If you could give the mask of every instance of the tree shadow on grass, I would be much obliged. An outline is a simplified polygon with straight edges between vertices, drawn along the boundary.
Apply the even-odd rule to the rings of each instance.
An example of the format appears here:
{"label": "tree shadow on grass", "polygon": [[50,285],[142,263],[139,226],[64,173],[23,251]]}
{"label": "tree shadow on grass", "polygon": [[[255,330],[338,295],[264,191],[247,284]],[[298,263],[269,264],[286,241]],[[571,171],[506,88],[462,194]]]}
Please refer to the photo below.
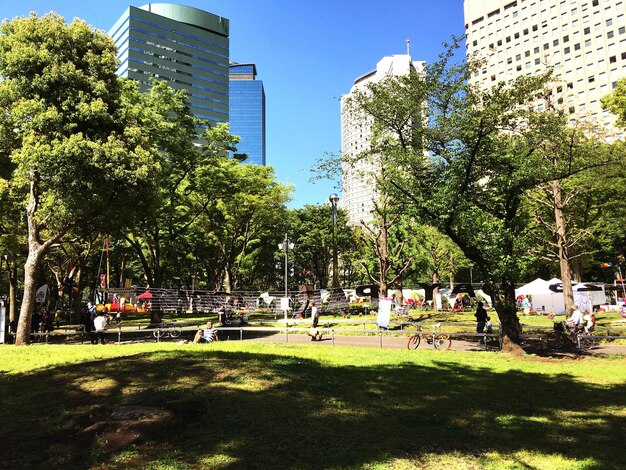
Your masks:
{"label": "tree shadow on grass", "polygon": [[[579,381],[568,375],[533,374],[514,370],[498,373],[457,363],[441,362],[429,367],[408,363],[382,367],[330,366],[298,357],[214,351],[164,351],[44,370],[28,374],[0,376],[4,451],[2,461],[6,467],[141,468],[154,461],[177,467],[262,468],[304,468],[361,467],[369,463],[409,457],[419,467],[422,454],[451,452],[476,456],[493,450],[507,456],[522,450],[547,454],[559,454],[590,462],[587,468],[625,468],[624,444],[626,385],[597,386]],[[153,406],[154,415],[124,420],[113,420],[112,413],[133,405]]]}

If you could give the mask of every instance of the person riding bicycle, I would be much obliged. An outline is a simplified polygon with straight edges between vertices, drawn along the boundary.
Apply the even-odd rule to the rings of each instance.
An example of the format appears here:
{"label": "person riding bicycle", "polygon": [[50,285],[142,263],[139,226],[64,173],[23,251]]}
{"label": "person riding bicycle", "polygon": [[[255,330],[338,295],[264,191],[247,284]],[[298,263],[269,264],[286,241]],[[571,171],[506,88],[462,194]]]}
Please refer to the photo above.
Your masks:
{"label": "person riding bicycle", "polygon": [[566,321],[566,325],[572,336],[576,335],[579,332],[583,329],[583,316],[582,312],[578,309],[578,305],[574,304],[571,308],[572,313],[570,317]]}

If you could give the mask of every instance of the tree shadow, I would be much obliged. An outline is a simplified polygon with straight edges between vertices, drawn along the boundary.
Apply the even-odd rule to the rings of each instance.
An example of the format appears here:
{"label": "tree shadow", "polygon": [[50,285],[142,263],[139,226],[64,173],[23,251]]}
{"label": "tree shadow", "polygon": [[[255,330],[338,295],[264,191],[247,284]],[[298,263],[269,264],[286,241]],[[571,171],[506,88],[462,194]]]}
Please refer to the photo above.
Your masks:
{"label": "tree shadow", "polygon": [[[431,366],[402,363],[392,366],[331,366],[303,358],[260,354],[192,350],[158,352],[37,371],[29,374],[0,376],[4,449],[3,464],[8,467],[138,468],[159,459],[179,465],[231,468],[301,468],[356,467],[396,458],[414,458],[418,467],[421,454],[455,452],[474,456],[493,451],[510,456],[522,450],[591,460],[587,468],[625,468],[623,434],[626,423],[626,385],[593,385],[565,374],[549,375],[510,370],[501,372],[456,363],[438,362]],[[114,411],[134,405],[150,406],[155,414],[123,421],[111,419]]]}

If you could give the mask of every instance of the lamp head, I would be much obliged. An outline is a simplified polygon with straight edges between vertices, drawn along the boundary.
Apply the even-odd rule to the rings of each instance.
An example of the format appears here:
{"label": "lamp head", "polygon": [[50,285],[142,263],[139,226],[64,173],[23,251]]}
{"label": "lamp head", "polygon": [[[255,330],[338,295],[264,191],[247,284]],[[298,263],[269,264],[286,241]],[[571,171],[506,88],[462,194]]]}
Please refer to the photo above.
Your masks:
{"label": "lamp head", "polygon": [[329,197],[328,199],[331,204],[337,204],[338,200],[339,202],[339,197],[336,193],[332,193]]}

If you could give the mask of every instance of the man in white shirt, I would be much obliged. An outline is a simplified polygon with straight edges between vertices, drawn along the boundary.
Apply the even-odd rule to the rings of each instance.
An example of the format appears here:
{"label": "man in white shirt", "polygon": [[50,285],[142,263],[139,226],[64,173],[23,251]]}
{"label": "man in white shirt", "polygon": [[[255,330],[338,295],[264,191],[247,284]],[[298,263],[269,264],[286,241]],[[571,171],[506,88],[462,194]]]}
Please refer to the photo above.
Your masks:
{"label": "man in white shirt", "polygon": [[101,344],[105,344],[105,338],[106,326],[107,320],[105,316],[99,313],[94,320],[95,331],[97,335],[98,339],[101,343]]}
{"label": "man in white shirt", "polygon": [[583,321],[583,315],[578,308],[576,304],[571,307],[572,311],[571,316],[567,319],[566,323],[572,334],[573,334],[582,329]]}

